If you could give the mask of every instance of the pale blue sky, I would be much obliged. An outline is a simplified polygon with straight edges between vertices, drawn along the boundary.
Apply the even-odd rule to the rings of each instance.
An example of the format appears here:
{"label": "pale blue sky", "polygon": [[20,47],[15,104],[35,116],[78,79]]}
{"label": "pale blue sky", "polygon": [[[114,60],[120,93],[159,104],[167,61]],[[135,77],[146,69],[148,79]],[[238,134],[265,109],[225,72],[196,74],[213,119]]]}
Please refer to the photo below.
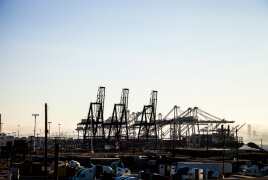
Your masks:
{"label": "pale blue sky", "polygon": [[[175,105],[179,105],[184,110],[190,107],[196,106],[217,116],[231,120],[235,120],[238,124],[251,123],[253,127],[267,122],[268,98],[267,70],[268,66],[268,1],[177,1],[168,1],[156,0],[148,1],[136,0],[128,1],[124,0],[116,1],[37,1],[1,0],[0,5],[0,82],[1,86],[0,105],[4,131],[9,132],[16,132],[18,123],[22,133],[30,135],[33,131],[34,118],[30,114],[35,113],[44,114],[44,103],[48,103],[49,109],[49,121],[52,121],[52,131],[58,131],[57,124],[61,123],[62,131],[72,132],[81,118],[86,118],[90,101],[95,101],[98,86],[106,86],[105,119],[111,115],[114,103],[118,103],[122,88],[130,88],[129,109],[134,112],[142,110],[143,105],[148,104],[151,90],[158,90],[158,107],[157,112],[165,115]],[[43,116],[39,116],[38,129],[43,129]]]}

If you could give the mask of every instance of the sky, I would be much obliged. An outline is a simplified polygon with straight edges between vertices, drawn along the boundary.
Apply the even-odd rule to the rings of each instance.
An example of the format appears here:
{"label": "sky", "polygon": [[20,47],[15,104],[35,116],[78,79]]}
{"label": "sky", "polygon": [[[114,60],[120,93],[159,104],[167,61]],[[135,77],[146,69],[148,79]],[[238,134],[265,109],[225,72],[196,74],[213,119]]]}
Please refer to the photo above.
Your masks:
{"label": "sky", "polygon": [[131,112],[142,111],[143,106],[149,103],[150,94],[153,89],[158,91],[157,113],[167,114],[175,104],[180,106],[182,110],[196,106],[218,117],[236,121],[234,125],[248,123],[261,134],[267,132],[268,88],[267,80],[268,74],[268,2],[263,0],[249,1],[250,0],[236,1],[229,0],[215,1],[145,0],[82,1],[60,0],[35,1],[31,0],[1,0],[0,5],[0,111],[2,118],[2,131],[8,133],[17,131],[20,124],[20,135],[28,135],[33,134],[34,118],[32,114],[40,114],[37,118],[37,130],[44,131],[44,115],[45,103],[48,103],[48,121],[52,121],[51,132],[58,132],[59,124],[62,132],[73,132],[81,119],[86,118],[90,102],[95,102],[98,86],[106,86],[104,117],[108,118],[112,113],[114,103],[119,103],[122,88],[129,88],[129,108]]}

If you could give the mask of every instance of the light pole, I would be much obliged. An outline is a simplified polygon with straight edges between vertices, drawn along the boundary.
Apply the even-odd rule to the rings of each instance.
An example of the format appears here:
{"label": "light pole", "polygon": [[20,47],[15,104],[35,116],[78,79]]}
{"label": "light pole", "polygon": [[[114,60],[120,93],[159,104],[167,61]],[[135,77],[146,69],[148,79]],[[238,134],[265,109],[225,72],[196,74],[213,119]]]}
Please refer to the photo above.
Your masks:
{"label": "light pole", "polygon": [[58,124],[59,126],[59,139],[60,137],[60,125],[62,124]]}
{"label": "light pole", "polygon": [[49,140],[50,138],[50,124],[53,122],[48,122],[49,124]]}
{"label": "light pole", "polygon": [[18,139],[19,137],[19,129],[20,125],[16,125],[18,126]]}
{"label": "light pole", "polygon": [[32,116],[35,116],[35,120],[34,131],[34,153],[35,151],[35,138],[36,124],[36,116],[39,116],[39,114],[32,114]]}

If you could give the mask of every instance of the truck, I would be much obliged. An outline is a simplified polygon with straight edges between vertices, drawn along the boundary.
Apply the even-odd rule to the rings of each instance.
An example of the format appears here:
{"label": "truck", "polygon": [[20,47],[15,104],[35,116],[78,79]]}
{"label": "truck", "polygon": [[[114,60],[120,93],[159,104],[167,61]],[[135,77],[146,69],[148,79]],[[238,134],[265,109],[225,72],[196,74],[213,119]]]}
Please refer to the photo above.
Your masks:
{"label": "truck", "polygon": [[258,176],[259,172],[259,169],[257,165],[254,165],[246,169],[246,172],[244,172],[244,175],[254,176]]}
{"label": "truck", "polygon": [[172,179],[177,180],[178,179],[182,179],[183,174],[184,175],[187,175],[189,170],[190,169],[186,166],[178,166],[176,170],[175,174],[171,174]]}
{"label": "truck", "polygon": [[95,165],[91,168],[87,168],[78,170],[76,174],[72,179],[73,180],[94,180],[96,176],[98,179],[100,176],[100,174],[110,173],[111,174],[113,173],[113,169],[112,168],[108,166],[103,166]]}
{"label": "truck", "polygon": [[203,170],[203,169],[194,168],[188,171],[186,175],[185,176],[185,171],[186,171],[188,167],[182,167],[178,173],[176,177],[176,175],[174,175],[171,177],[175,180],[179,179],[190,180],[200,180],[217,179],[221,179],[224,177],[217,171],[215,171],[208,169]]}
{"label": "truck", "polygon": [[80,164],[80,163],[74,160],[70,160],[69,162],[69,166],[72,167],[77,167],[78,166],[79,168]]}
{"label": "truck", "polygon": [[117,174],[116,172],[117,177],[122,176],[126,176],[131,175],[131,170],[127,168],[121,168],[117,167]]}
{"label": "truck", "polygon": [[[177,164],[177,168],[179,166],[185,166],[189,167],[189,169],[197,168],[202,169],[203,169],[204,172],[206,168],[207,169],[214,171],[221,172],[222,172],[222,170],[223,164],[218,162],[211,162],[207,163],[201,162],[184,162],[182,163],[178,162]],[[231,175],[232,171],[232,164],[230,163],[225,162],[224,165],[224,173],[230,173]]]}
{"label": "truck", "polygon": [[194,169],[189,170],[187,175],[182,175],[182,180],[203,180],[203,169],[196,168],[192,168]]}
{"label": "truck", "polygon": [[239,173],[243,173],[241,174],[245,173],[248,167],[247,165],[241,165],[239,168]]}
{"label": "truck", "polygon": [[94,179],[94,175],[93,170],[92,168],[87,168],[89,169],[82,169],[78,171],[77,171],[76,175],[71,179],[73,180],[92,180]]}
{"label": "truck", "polygon": [[268,177],[268,166],[261,168],[258,175],[260,177]]}

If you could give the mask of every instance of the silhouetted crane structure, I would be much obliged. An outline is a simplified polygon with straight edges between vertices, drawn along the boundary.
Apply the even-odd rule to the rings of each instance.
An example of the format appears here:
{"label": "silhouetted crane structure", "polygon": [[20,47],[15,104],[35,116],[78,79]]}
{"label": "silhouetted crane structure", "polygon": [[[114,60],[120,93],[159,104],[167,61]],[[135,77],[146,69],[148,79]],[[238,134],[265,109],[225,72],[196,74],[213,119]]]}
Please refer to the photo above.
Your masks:
{"label": "silhouetted crane structure", "polygon": [[141,120],[139,124],[138,139],[145,138],[147,141],[148,143],[149,138],[151,139],[155,139],[157,142],[157,134],[156,121],[156,117],[157,99],[157,91],[152,91],[151,94],[150,100],[150,104],[148,105],[144,105],[144,107],[141,116]]}
{"label": "silhouetted crane structure", "polygon": [[[83,119],[81,123],[78,124],[77,131],[83,131],[84,139],[84,147],[91,141],[91,148],[94,143],[94,149],[105,149],[105,144],[110,145],[113,150],[116,147],[120,149],[132,148],[134,152],[136,148],[141,149],[146,147],[149,149],[154,149],[158,148],[164,150],[164,146],[175,148],[181,146],[191,145],[195,146],[205,144],[214,143],[214,140],[221,141],[223,134],[226,138],[226,145],[229,141],[231,147],[234,140],[234,129],[238,129],[243,128],[244,124],[239,128],[239,124],[230,130],[228,123],[233,123],[235,122],[219,118],[197,107],[189,108],[183,112],[179,106],[175,106],[164,116],[160,113],[157,120],[156,114],[157,104],[157,99],[158,91],[153,91],[151,92],[149,105],[143,105],[143,111],[129,114],[128,105],[129,93],[129,89],[123,87],[119,104],[114,104],[112,116],[105,121],[103,116],[104,112],[105,87],[99,87],[98,90],[96,102],[90,103],[87,119]],[[207,135],[204,135],[204,131],[206,131]],[[239,142],[243,143],[241,138]],[[218,127],[222,124],[222,128]],[[203,134],[199,133],[203,130]]]}
{"label": "silhouetted crane structure", "polygon": [[110,122],[106,122],[105,125],[109,125],[108,138],[108,144],[111,144],[112,142],[117,143],[117,144],[120,149],[121,143],[122,141],[127,142],[129,138],[128,135],[128,124],[127,120],[128,114],[127,116],[128,105],[128,101],[129,89],[124,88],[122,91],[121,96],[120,103],[118,104],[114,104],[114,108],[113,111],[111,119],[110,117]]}
{"label": "silhouetted crane structure", "polygon": [[[98,143],[98,147],[101,143],[104,148],[105,143],[104,122],[103,114],[104,110],[105,91],[105,87],[99,87],[98,89],[97,98],[96,102],[90,104],[89,110],[86,123],[84,129],[84,148],[86,145],[86,143],[89,138],[89,137],[94,139],[93,140],[94,148]],[[99,141],[97,142],[96,140],[98,139]],[[89,133],[90,131],[91,133],[91,134]]]}

